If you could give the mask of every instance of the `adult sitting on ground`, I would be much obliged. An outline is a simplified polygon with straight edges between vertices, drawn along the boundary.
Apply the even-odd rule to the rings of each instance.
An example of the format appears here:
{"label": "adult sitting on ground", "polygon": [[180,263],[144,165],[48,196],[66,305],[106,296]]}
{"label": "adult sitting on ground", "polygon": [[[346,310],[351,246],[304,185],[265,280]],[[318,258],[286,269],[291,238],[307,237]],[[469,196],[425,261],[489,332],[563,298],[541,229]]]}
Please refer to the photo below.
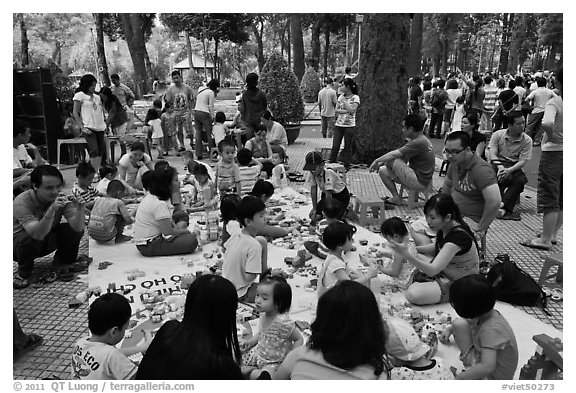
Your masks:
{"label": "adult sitting on ground", "polygon": [[276,122],[269,110],[264,110],[261,120],[262,124],[265,126],[267,131],[266,138],[273,150],[275,146],[276,147],[281,147],[285,154],[288,147],[288,141],[286,132],[284,128],[280,123]]}
{"label": "adult sitting on ground", "polygon": [[271,145],[267,140],[267,131],[266,126],[259,124],[255,129],[255,135],[245,143],[244,147],[251,151],[253,159],[261,163],[262,165],[262,171],[265,171],[270,178],[271,176],[274,165],[271,161],[272,153],[272,149]]}
{"label": "adult sitting on ground", "polygon": [[447,137],[444,152],[450,164],[442,189],[443,194],[451,195],[458,206],[460,211],[464,217],[468,217],[474,222],[469,222],[470,229],[483,235],[497,215],[501,200],[500,194],[495,173],[489,163],[483,160],[469,149],[470,137],[465,131],[452,132]]}
{"label": "adult sitting on ground", "polygon": [[238,299],[235,287],[231,282],[218,275],[202,275],[193,282],[187,293],[184,316],[182,322],[174,320],[166,322],[156,334],[141,362],[136,375],[137,380],[238,380],[243,378],[240,368],[241,356],[236,327],[236,315]]}
{"label": "adult sitting on ground", "polygon": [[[32,172],[30,176],[32,189],[25,191],[16,197],[13,202],[13,259],[18,262],[18,272],[14,275],[13,284],[15,290],[27,287],[34,267],[34,260],[39,257],[44,256],[56,251],[53,260],[53,267],[58,270],[81,270],[86,267],[81,263],[76,263],[79,245],[85,226],[84,206],[78,201],[71,202],[68,196],[61,194],[64,181],[61,172],[55,167],[48,165],[39,165]],[[61,223],[62,215],[67,221]]]}
{"label": "adult sitting on ground", "polygon": [[307,345],[298,347],[289,353],[274,375],[273,379],[284,380],[292,379],[297,380],[382,380],[389,379],[389,369],[384,361],[386,334],[382,317],[375,298],[371,291],[364,285],[351,280],[344,280],[330,289],[319,298],[315,319],[311,326],[312,333]]}
{"label": "adult sitting on ground", "polygon": [[[13,195],[15,196],[25,190],[30,189],[30,176],[31,170],[37,166],[45,163],[36,146],[29,143],[31,134],[29,125],[25,122],[15,118],[13,121]],[[34,155],[34,159],[29,155],[27,149],[31,149]]]}
{"label": "adult sitting on ground", "polygon": [[118,164],[118,176],[120,180],[124,181],[131,186],[139,190],[142,190],[142,174],[147,171],[154,169],[151,157],[145,153],[145,148],[143,143],[139,142],[134,142],[131,147],[131,151],[122,156]]}
{"label": "adult sitting on ground", "polygon": [[521,219],[520,214],[514,211],[515,206],[519,200],[521,194],[527,181],[526,175],[522,169],[528,160],[530,160],[532,155],[532,140],[528,135],[524,133],[524,119],[521,111],[516,111],[508,114],[508,128],[494,132],[489,143],[489,151],[490,161],[497,172],[498,184],[504,206],[499,213],[498,218],[505,220],[513,220],[517,221]]}
{"label": "adult sitting on ground", "polygon": [[422,305],[445,303],[449,301],[449,290],[452,283],[459,278],[479,272],[479,258],[476,240],[472,231],[464,221],[457,206],[452,197],[442,194],[438,194],[431,197],[424,206],[424,211],[429,227],[438,232],[435,244],[422,245],[417,247],[418,252],[433,257],[432,261],[419,255],[413,255],[410,251],[407,244],[391,241],[390,246],[418,270],[414,276],[413,282],[406,291],[406,299],[413,304]]}
{"label": "adult sitting on ground", "polygon": [[409,190],[414,190],[418,191],[426,189],[432,180],[435,164],[435,159],[433,145],[423,133],[423,120],[418,114],[412,114],[405,117],[403,123],[404,135],[409,141],[402,147],[387,153],[380,157],[374,160],[370,166],[370,172],[377,171],[384,184],[391,193],[393,197],[385,199],[386,203],[390,205],[402,205],[402,199],[396,187],[396,183],[399,183]]}
{"label": "adult sitting on ground", "polygon": [[239,110],[241,115],[241,120],[245,125],[247,139],[251,139],[260,123],[263,112],[268,106],[266,94],[258,88],[258,82],[259,78],[256,73],[249,73],[246,77],[246,89],[243,93],[239,106]]}
{"label": "adult sitting on ground", "polygon": [[186,229],[175,223],[179,218],[174,215],[174,208],[170,202],[170,198],[176,188],[179,188],[178,174],[175,168],[167,166],[161,166],[154,170],[149,192],[140,203],[135,217],[134,232],[134,242],[139,252],[144,256],[166,256],[192,253],[196,248],[198,244],[196,236]]}

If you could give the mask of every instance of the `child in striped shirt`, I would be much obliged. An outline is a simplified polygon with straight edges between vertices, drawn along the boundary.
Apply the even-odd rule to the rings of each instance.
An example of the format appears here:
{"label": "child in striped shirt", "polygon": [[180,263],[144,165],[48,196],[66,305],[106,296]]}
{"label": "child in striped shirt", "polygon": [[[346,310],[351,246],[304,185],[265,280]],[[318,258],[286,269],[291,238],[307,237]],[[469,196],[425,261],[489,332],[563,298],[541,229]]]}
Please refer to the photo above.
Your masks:
{"label": "child in striped shirt", "polygon": [[239,167],[240,172],[241,194],[243,196],[249,194],[252,190],[255,184],[259,178],[262,170],[261,164],[257,161],[252,158],[252,153],[249,149],[243,148],[238,151],[237,156]]}
{"label": "child in striped shirt", "polygon": [[87,214],[93,208],[95,199],[98,195],[98,192],[92,185],[95,175],[95,169],[90,163],[80,162],[76,170],[76,175],[77,179],[72,188],[72,193],[77,200],[83,204],[88,211]]}

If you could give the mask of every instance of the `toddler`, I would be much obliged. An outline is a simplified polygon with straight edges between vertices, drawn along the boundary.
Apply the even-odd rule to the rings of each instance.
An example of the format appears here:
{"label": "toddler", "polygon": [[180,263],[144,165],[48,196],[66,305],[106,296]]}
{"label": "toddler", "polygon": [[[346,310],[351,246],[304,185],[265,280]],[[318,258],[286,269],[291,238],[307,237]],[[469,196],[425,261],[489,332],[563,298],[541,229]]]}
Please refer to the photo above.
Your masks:
{"label": "toddler", "polygon": [[97,298],[90,307],[88,313],[88,327],[92,335],[88,338],[82,338],[76,343],[71,362],[71,379],[94,380],[122,380],[133,379],[138,367],[126,357],[139,352],[145,352],[151,342],[152,336],[149,331],[144,331],[145,340],[143,344],[130,348],[119,349],[115,347],[123,339],[131,317],[131,308],[128,300],[118,293],[107,293]]}
{"label": "toddler", "polygon": [[[413,266],[401,255],[387,248],[384,252],[388,258],[392,259],[391,263],[385,265],[380,263],[377,265],[379,271],[391,277],[394,277],[395,284],[402,289],[407,289],[411,282],[411,276],[414,270]],[[413,256],[417,254],[416,248],[410,241],[405,223],[398,217],[392,217],[385,220],[381,225],[381,234],[388,242],[393,241],[397,243],[408,244],[409,249]]]}
{"label": "toddler", "polygon": [[343,253],[351,251],[353,247],[353,235],[357,229],[353,226],[345,222],[337,221],[328,225],[324,231],[322,238],[324,244],[328,250],[328,254],[322,265],[318,275],[318,297],[322,296],[326,291],[335,285],[340,281],[347,280],[353,280],[361,283],[365,285],[369,285],[371,279],[377,277],[377,268],[372,264],[370,264],[365,274],[350,268],[343,258]]}
{"label": "toddler", "polygon": [[120,180],[112,180],[107,187],[107,197],[97,197],[93,207],[90,220],[88,224],[88,232],[91,237],[98,242],[104,243],[114,239],[115,243],[119,243],[132,240],[132,238],[123,234],[124,227],[133,223],[134,221],[122,199],[125,194],[125,186]]}
{"label": "toddler", "polygon": [[222,196],[229,193],[236,193],[237,195],[241,195],[241,190],[240,173],[238,165],[234,161],[234,157],[236,150],[236,146],[231,138],[225,138],[218,144],[218,148],[221,158],[216,165],[215,169],[216,173],[216,188]]}
{"label": "toddler", "polygon": [[283,163],[285,159],[285,155],[284,150],[278,149],[277,151],[272,153],[271,159],[273,166],[272,172],[271,181],[275,188],[284,188],[288,186],[288,180],[286,175],[286,171]]}
{"label": "toddler", "polygon": [[216,208],[218,203],[215,185],[210,178],[206,166],[199,164],[195,164],[189,163],[190,169],[194,177],[193,184],[195,191],[193,194],[195,195],[195,200],[190,206],[194,208]]}
{"label": "toddler", "polygon": [[221,111],[216,113],[213,127],[212,128],[212,134],[216,144],[217,145],[227,136],[231,133],[225,123],[226,117],[225,113]]}
{"label": "toddler", "polygon": [[273,275],[262,278],[257,287],[255,305],[261,316],[259,322],[259,328],[254,336],[242,344],[242,348],[245,353],[243,357],[243,365],[256,368],[250,372],[250,379],[270,379],[273,374],[291,350],[303,344],[303,338],[294,322],[288,315],[292,299],[291,287],[282,276]]}
{"label": "toddler", "polygon": [[261,164],[257,161],[253,159],[251,150],[244,148],[238,150],[237,156],[237,160],[239,165],[241,188],[242,195],[246,195],[251,192],[254,186],[259,179],[262,168]]}
{"label": "toddler", "polygon": [[223,223],[223,227],[221,243],[225,244],[228,239],[233,235],[242,230],[238,221],[236,210],[238,205],[240,201],[240,197],[235,194],[228,194],[221,199],[220,204],[220,210]]}
{"label": "toddler", "polygon": [[319,222],[317,227],[316,232],[319,236],[322,236],[324,231],[327,226],[333,222],[339,221],[339,217],[341,212],[341,203],[337,200],[332,198],[332,199],[327,200],[324,204],[322,211],[324,218]]}
{"label": "toddler", "polygon": [[386,321],[387,339],[386,350],[392,361],[395,367],[391,372],[391,380],[453,380],[454,376],[451,371],[449,366],[440,358],[429,358],[430,347],[421,341],[411,324],[406,321],[401,319],[391,318]]}
{"label": "toddler", "polygon": [[513,379],[518,362],[518,348],[514,332],[505,318],[494,307],[496,299],[493,287],[482,274],[473,274],[458,279],[452,283],[449,291],[451,304],[460,318],[454,320],[445,340],[453,333],[456,344],[461,352],[460,359],[468,369],[461,373],[456,375],[456,379],[476,379],[509,380]]}
{"label": "toddler", "polygon": [[176,151],[176,156],[180,156],[180,144],[178,138],[177,139],[176,119],[172,103],[166,102],[164,110],[161,116],[161,125],[162,131],[164,135],[164,150],[166,155],[169,155],[169,151],[172,147]]}
{"label": "toddler", "polygon": [[94,205],[94,201],[99,192],[91,185],[93,184],[95,175],[95,169],[90,163],[82,162],[77,165],[76,174],[77,179],[72,188],[72,193],[76,199],[80,201],[89,212]]}
{"label": "toddler", "polygon": [[149,127],[148,134],[152,142],[153,147],[155,147],[158,153],[158,159],[163,158],[162,141],[164,134],[162,128],[160,116],[155,110],[147,115],[148,120],[147,125]]}

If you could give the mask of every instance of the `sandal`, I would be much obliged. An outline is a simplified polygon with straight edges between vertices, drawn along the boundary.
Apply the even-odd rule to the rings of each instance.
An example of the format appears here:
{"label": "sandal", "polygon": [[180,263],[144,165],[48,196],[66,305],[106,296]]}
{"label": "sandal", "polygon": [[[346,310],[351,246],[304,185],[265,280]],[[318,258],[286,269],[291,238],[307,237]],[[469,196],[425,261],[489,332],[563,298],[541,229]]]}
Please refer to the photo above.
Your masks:
{"label": "sandal", "polygon": [[28,341],[22,348],[17,350],[18,351],[13,352],[13,361],[15,362],[21,358],[22,356],[36,348],[40,346],[43,342],[43,338],[40,336],[36,334],[28,334]]}
{"label": "sandal", "polygon": [[[557,245],[558,243],[558,241],[556,240],[551,240],[551,244],[553,245]],[[541,233],[538,233],[536,236],[539,238],[541,238]]]}
{"label": "sandal", "polygon": [[19,274],[15,274],[13,277],[13,289],[17,289],[17,290],[26,288],[27,287],[30,285],[30,281],[28,279],[22,278]]}
{"label": "sandal", "polygon": [[521,242],[520,243],[520,244],[526,247],[530,247],[529,248],[541,250],[548,251],[552,248],[541,244],[536,244],[535,245],[534,240],[526,240]]}
{"label": "sandal", "polygon": [[75,277],[75,275],[73,271],[64,271],[58,275],[58,279],[61,281],[69,282],[73,280]]}
{"label": "sandal", "polygon": [[295,182],[303,182],[305,181],[304,176],[302,173],[294,172],[288,172],[286,175],[289,180]]}

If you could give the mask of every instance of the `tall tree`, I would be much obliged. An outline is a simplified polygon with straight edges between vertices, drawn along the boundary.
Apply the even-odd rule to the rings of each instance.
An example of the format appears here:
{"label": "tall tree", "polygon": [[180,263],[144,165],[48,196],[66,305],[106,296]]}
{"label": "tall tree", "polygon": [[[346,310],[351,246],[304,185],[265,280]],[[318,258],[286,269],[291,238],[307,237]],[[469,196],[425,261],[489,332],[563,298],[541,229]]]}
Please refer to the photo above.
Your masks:
{"label": "tall tree", "polygon": [[304,50],[303,35],[302,31],[301,14],[291,14],[290,17],[292,42],[293,54],[293,66],[294,72],[298,79],[298,83],[300,83],[305,71]]}
{"label": "tall tree", "polygon": [[318,14],[313,14],[313,19],[311,29],[311,55],[309,61],[310,66],[312,66],[317,73],[319,68],[320,58],[320,37],[322,26],[321,21],[318,17]]}
{"label": "tall tree", "polygon": [[412,17],[411,23],[410,40],[410,51],[408,65],[408,75],[413,76],[420,74],[420,70],[422,45],[423,21],[423,14],[419,13],[415,13]]}
{"label": "tall tree", "polygon": [[263,14],[256,14],[252,16],[253,18],[253,22],[251,26],[252,31],[256,39],[257,47],[257,54],[258,66],[259,70],[262,70],[265,64],[264,51],[264,42],[263,44],[264,29],[266,20],[266,16]]}
{"label": "tall tree", "polygon": [[[544,66],[549,69],[555,67],[562,62],[563,54],[563,14],[543,14],[541,26],[539,30],[539,34],[541,38],[541,45],[548,47],[548,53],[547,60]],[[556,62],[556,56],[559,55],[559,60]]]}
{"label": "tall tree", "polygon": [[30,64],[29,56],[29,41],[27,35],[27,29],[23,13],[18,13],[17,18],[20,30],[21,36],[21,66],[25,68]]}
{"label": "tall tree", "polygon": [[509,72],[509,61],[510,45],[512,33],[512,29],[514,25],[514,13],[505,13],[502,17],[502,37],[500,51],[499,72],[504,73]]}
{"label": "tall tree", "polygon": [[[402,145],[404,139],[402,135],[402,121],[406,113],[407,91],[407,64],[410,41],[410,18],[408,14],[367,14],[364,21],[362,37],[361,54],[362,59],[360,71],[357,80],[361,104],[356,115],[356,130],[354,142],[352,149],[354,162],[360,162],[368,164],[377,157]],[[386,85],[386,89],[381,88]]]}
{"label": "tall tree", "polygon": [[97,55],[98,71],[100,75],[100,78],[104,85],[110,86],[111,84],[108,71],[108,67],[105,52],[104,42],[103,21],[103,13],[93,13],[94,20],[96,29],[96,45]]}

